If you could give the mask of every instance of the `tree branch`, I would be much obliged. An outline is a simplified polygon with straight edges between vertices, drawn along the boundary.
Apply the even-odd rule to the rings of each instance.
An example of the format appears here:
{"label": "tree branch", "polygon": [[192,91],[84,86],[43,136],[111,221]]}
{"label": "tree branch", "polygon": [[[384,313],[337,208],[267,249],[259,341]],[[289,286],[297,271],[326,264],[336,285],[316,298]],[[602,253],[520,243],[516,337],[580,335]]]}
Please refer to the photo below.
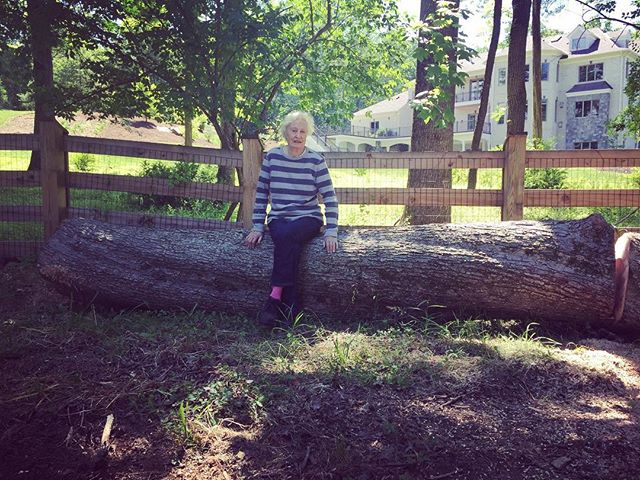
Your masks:
{"label": "tree branch", "polygon": [[636,30],[640,30],[640,25],[622,19],[609,16],[602,11],[595,7],[581,0],[574,0],[578,3],[592,10],[598,14],[602,19],[618,22],[636,29]]}

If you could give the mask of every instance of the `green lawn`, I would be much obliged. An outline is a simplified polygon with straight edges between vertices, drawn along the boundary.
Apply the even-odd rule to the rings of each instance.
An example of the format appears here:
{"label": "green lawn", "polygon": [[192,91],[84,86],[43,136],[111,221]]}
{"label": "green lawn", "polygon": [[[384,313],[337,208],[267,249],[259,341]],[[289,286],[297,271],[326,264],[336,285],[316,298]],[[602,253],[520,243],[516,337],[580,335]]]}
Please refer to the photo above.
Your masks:
{"label": "green lawn", "polygon": [[20,111],[8,110],[0,109],[0,127],[1,127],[7,122],[11,119],[19,116],[34,113],[30,111]]}
{"label": "green lawn", "polygon": [[[91,208],[108,211],[142,212],[153,214],[216,219],[223,219],[228,203],[186,199],[177,199],[168,204],[160,198],[130,193],[72,189],[71,194],[72,207]],[[68,156],[70,172],[79,172],[139,176],[147,166],[155,163],[171,168],[178,162],[145,160],[129,157],[72,153]],[[332,175],[336,188],[405,188],[407,180],[408,169],[332,169]],[[574,189],[638,189],[638,173],[626,173],[620,170],[599,170],[583,168],[566,169],[565,188]],[[640,214],[631,208],[525,208],[525,219],[545,220],[550,219],[569,219],[582,218],[598,210],[612,224],[622,226],[640,225]],[[340,223],[344,225],[365,226],[393,226],[402,215],[403,205],[353,205],[341,204],[340,209]],[[452,207],[451,211],[453,223],[488,222],[500,220],[500,207]],[[1,188],[0,193],[0,204],[13,205],[40,205],[39,188]],[[0,170],[26,170],[29,164],[30,152],[0,151]],[[477,189],[500,189],[502,180],[501,169],[479,169]],[[452,173],[453,189],[466,189],[468,170],[454,169]],[[197,174],[209,179],[215,178],[216,166],[201,165]],[[33,231],[27,228],[11,226],[10,231],[18,230],[21,237]]]}

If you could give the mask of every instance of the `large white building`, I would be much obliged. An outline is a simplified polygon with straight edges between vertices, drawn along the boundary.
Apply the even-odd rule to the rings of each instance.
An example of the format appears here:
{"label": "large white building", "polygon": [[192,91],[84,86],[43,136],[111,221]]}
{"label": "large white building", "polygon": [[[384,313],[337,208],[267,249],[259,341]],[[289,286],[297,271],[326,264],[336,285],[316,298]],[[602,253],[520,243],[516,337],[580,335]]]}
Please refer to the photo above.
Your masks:
{"label": "large white building", "polygon": [[[543,137],[545,141],[555,141],[556,149],[613,148],[635,148],[636,142],[631,138],[610,139],[607,135],[607,122],[618,114],[628,103],[624,90],[631,63],[639,56],[630,47],[631,33],[629,28],[613,32],[605,33],[599,29],[585,29],[579,25],[570,34],[542,40],[542,105]],[[328,132],[327,141],[334,148],[351,151],[404,151],[409,149],[412,119],[411,101],[413,96],[413,88],[392,98],[355,112],[349,129]],[[456,90],[454,136],[454,150],[465,150],[470,148],[479,107],[485,67],[484,58],[462,66],[468,77],[466,85]],[[492,77],[488,112],[483,129],[482,146],[484,150],[503,144],[506,136],[507,100],[507,48],[497,52]],[[531,134],[532,101],[528,101],[528,112],[525,130]],[[532,83],[527,72],[526,79],[527,98],[532,99]],[[530,38],[527,50],[527,70],[532,58]],[[497,117],[499,112],[505,112],[504,116]]]}

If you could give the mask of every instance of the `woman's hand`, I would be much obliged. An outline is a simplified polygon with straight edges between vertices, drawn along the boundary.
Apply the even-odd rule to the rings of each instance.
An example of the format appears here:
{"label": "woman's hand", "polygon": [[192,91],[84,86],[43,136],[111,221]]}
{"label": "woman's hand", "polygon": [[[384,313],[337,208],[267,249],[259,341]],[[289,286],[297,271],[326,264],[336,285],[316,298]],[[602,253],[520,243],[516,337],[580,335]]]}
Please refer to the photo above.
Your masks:
{"label": "woman's hand", "polygon": [[337,238],[332,236],[326,236],[328,237],[324,237],[324,245],[327,252],[328,253],[334,253],[337,251],[338,243]]}
{"label": "woman's hand", "polygon": [[245,238],[243,242],[243,244],[247,247],[251,249],[253,249],[262,242],[263,234],[262,232],[255,231],[251,231]]}

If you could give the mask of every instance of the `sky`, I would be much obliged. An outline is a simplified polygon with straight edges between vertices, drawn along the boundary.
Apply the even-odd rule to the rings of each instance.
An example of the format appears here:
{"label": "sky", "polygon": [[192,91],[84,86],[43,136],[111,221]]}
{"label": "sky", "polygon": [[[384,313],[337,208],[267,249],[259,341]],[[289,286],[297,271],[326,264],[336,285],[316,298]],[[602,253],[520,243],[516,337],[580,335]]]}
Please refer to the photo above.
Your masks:
{"label": "sky", "polygon": [[[565,6],[561,13],[551,18],[544,19],[543,23],[547,26],[567,33],[572,30],[578,24],[582,23],[582,13],[584,7],[573,0],[565,0]],[[479,13],[462,22],[462,30],[465,34],[469,45],[476,48],[483,46],[488,45],[490,38],[490,26],[480,13]],[[398,4],[401,10],[413,15],[417,18],[419,14],[420,4],[420,0],[398,0]],[[618,6],[616,12],[631,10],[631,0],[618,0]],[[470,5],[477,5],[478,2],[471,2],[468,0],[461,0],[461,7],[471,9]],[[503,6],[510,6],[510,0],[503,0]],[[622,28],[623,24],[617,24],[613,22],[614,28]]]}

